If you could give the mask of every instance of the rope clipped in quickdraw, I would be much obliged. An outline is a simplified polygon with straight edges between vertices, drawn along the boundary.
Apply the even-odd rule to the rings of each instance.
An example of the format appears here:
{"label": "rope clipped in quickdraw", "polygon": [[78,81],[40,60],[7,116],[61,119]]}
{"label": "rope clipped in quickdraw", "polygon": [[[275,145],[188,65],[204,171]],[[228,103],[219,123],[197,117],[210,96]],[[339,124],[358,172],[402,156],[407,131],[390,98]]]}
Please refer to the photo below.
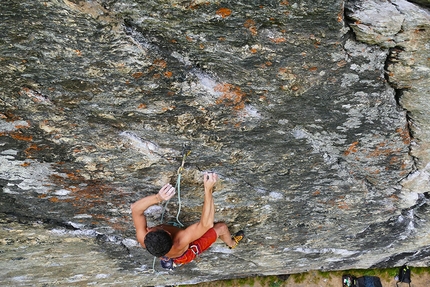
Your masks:
{"label": "rope clipped in quickdraw", "polygon": [[[184,227],[184,225],[180,222],[179,217],[181,210],[182,203],[181,202],[181,191],[180,187],[182,172],[184,168],[185,161],[187,157],[191,152],[191,150],[185,146],[184,147],[182,153],[182,162],[180,167],[178,168],[177,173],[177,180],[175,188],[177,190],[178,196],[178,211],[176,217],[176,222],[169,222],[173,225],[179,227]],[[168,202],[169,204],[170,198],[165,204],[163,210],[161,218],[161,223],[163,223],[164,215],[167,208]]]}
{"label": "rope clipped in quickdraw", "polygon": [[[191,153],[191,150],[185,146],[183,147],[182,156],[182,162],[180,167],[178,168],[177,173],[177,180],[175,189],[178,191],[178,211],[176,217],[176,222],[168,222],[171,224],[178,227],[184,227],[184,225],[179,221],[179,217],[181,209],[181,199],[180,190],[181,174],[184,168],[185,161],[187,156]],[[164,206],[161,217],[161,224],[163,223],[164,219],[164,215],[168,204],[170,200],[171,199],[167,200]],[[148,270],[150,274],[151,273],[156,273],[155,265],[157,257],[154,257],[152,266],[152,270]]]}

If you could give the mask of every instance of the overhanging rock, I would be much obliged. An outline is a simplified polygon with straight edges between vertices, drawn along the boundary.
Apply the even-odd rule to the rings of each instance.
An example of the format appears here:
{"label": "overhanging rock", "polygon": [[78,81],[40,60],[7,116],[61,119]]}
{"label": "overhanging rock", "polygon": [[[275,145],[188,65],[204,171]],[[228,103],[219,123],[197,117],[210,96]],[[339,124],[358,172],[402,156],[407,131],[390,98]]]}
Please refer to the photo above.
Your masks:
{"label": "overhanging rock", "polygon": [[[428,195],[429,189],[428,108],[428,46],[428,11],[412,3],[401,1],[347,1],[271,1],[261,4],[165,1],[26,1],[0,4],[1,16],[0,77],[0,171],[2,228],[3,271],[1,281],[9,285],[21,280],[34,285],[56,282],[105,283],[113,282],[141,285],[163,285],[198,282],[256,275],[287,274],[305,271],[397,266],[406,263],[415,266],[429,266],[429,229]],[[153,258],[137,245],[129,210],[130,203],[156,191],[166,182],[174,183],[184,144],[192,147],[183,172],[181,221],[188,224],[198,220],[202,201],[202,172],[208,170],[220,173],[221,181],[215,194],[216,221],[225,221],[233,232],[244,228],[247,241],[233,252],[218,242],[197,261],[170,273],[160,270],[156,261],[157,273],[152,274]],[[367,12],[378,6],[381,15],[396,15],[398,21],[392,25]],[[155,207],[148,211],[149,224],[159,224],[162,207]],[[168,207],[167,217],[175,218],[178,204],[173,200]],[[44,261],[45,275],[34,273],[23,274],[21,270],[38,269]],[[73,254],[80,261],[73,265],[63,259]],[[47,259],[54,241],[56,255]],[[363,23],[368,28],[357,31]]]}

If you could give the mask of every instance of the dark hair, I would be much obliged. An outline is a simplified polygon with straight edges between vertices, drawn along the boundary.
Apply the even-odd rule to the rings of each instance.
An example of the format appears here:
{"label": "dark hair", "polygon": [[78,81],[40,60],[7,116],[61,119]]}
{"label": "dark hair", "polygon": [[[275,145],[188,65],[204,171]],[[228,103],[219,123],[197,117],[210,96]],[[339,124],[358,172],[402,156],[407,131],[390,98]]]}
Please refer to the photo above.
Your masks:
{"label": "dark hair", "polygon": [[165,231],[166,230],[158,229],[160,230],[151,231],[146,234],[144,241],[145,246],[149,253],[157,257],[159,257],[163,256],[169,252],[173,244],[172,238],[171,238],[170,234]]}

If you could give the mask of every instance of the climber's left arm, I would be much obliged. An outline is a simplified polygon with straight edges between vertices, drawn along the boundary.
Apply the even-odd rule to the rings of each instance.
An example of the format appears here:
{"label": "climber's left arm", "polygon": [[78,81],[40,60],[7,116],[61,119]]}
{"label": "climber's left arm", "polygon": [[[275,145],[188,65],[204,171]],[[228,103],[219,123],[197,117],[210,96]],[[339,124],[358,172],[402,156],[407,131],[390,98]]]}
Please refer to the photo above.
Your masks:
{"label": "climber's left arm", "polygon": [[132,216],[136,231],[136,236],[139,243],[145,248],[144,241],[145,237],[148,232],[147,221],[144,213],[151,205],[158,204],[165,200],[168,200],[174,196],[175,192],[175,188],[169,184],[165,184],[160,190],[157,194],[150,195],[141,199],[137,201],[131,205]]}

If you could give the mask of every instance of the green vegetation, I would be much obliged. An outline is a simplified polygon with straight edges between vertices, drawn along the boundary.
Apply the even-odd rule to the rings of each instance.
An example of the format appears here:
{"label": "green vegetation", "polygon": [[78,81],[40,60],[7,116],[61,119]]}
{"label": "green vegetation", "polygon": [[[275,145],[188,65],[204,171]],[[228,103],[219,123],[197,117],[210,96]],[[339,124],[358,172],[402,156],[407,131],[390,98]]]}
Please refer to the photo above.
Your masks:
{"label": "green vegetation", "polygon": [[269,279],[270,277],[269,284],[266,286],[271,287],[278,287],[282,286],[282,284],[283,282],[276,277],[274,276],[270,276]]}
{"label": "green vegetation", "polygon": [[412,275],[413,276],[414,274],[419,275],[426,274],[430,274],[430,267],[411,267]]}
{"label": "green vegetation", "polygon": [[238,284],[241,286],[252,286],[250,287],[254,286],[255,280],[253,277],[250,277],[246,278],[242,278],[237,280]]}
{"label": "green vegetation", "polygon": [[[293,282],[299,284],[307,282],[316,283],[323,279],[329,280],[335,278],[340,278],[345,274],[349,274],[357,277],[366,276],[378,276],[383,281],[390,281],[398,274],[399,266],[394,268],[378,269],[355,269],[339,271],[312,271],[304,273],[291,274],[289,278],[285,281],[276,276],[259,276],[213,282],[203,283],[196,285],[186,285],[192,287],[198,286],[203,287],[221,286],[222,287],[240,287],[244,286],[249,287],[257,286],[268,287],[275,287],[288,286]],[[414,276],[421,276],[425,274],[430,275],[430,267],[410,267],[412,280],[413,281]]]}
{"label": "green vegetation", "polygon": [[[393,267],[395,268],[377,269],[356,269],[340,271],[328,272],[323,273],[328,273],[332,276],[342,276],[342,274],[350,274],[357,277],[366,276],[375,276],[379,277],[384,280],[388,280],[398,275],[399,267]],[[417,276],[423,274],[430,274],[430,267],[411,267],[412,278],[414,275]]]}
{"label": "green vegetation", "polygon": [[303,281],[305,280],[308,273],[298,273],[296,274],[292,274],[289,279],[290,280],[294,280],[294,282],[299,283],[305,282]]}

